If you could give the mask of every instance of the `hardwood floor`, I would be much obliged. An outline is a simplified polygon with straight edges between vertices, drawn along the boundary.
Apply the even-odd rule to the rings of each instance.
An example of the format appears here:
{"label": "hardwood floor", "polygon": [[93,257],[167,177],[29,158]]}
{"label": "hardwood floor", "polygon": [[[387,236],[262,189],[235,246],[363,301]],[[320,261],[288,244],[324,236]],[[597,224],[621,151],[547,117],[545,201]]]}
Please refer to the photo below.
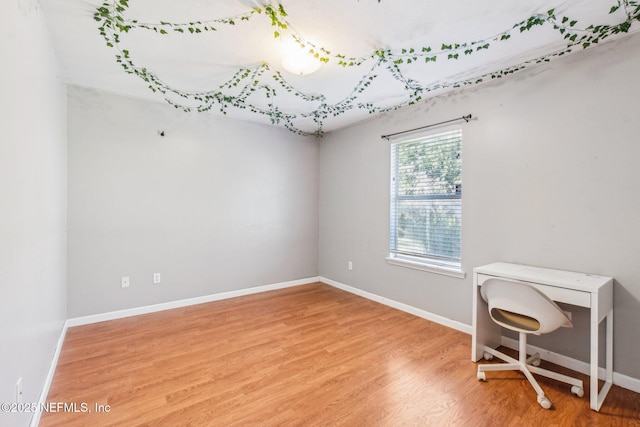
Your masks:
{"label": "hardwood floor", "polygon": [[[318,426],[425,426],[458,425],[481,426],[640,426],[640,395],[614,385],[599,414],[590,410],[588,389],[583,398],[574,397],[565,385],[541,377],[540,384],[556,406],[546,411],[536,403],[534,391],[521,374],[514,372],[487,373],[487,383],[476,380],[476,364],[470,361],[471,336],[328,286],[318,283],[68,329],[47,402],[75,404],[78,412],[63,411],[43,413],[40,426]],[[96,405],[102,405],[103,412],[96,412]],[[577,374],[587,383],[588,377]]]}

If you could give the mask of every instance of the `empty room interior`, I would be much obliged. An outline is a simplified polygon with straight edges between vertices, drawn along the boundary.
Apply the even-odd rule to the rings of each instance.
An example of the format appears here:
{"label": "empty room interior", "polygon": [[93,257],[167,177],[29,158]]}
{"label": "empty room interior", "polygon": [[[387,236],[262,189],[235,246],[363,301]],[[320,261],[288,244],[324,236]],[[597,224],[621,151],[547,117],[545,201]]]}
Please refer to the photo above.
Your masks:
{"label": "empty room interior", "polygon": [[640,155],[640,1],[628,0],[439,2],[419,0],[223,0],[10,0],[2,3],[0,105],[0,426],[257,425],[433,426],[444,425],[640,425],[640,195],[640,170],[633,170]]}

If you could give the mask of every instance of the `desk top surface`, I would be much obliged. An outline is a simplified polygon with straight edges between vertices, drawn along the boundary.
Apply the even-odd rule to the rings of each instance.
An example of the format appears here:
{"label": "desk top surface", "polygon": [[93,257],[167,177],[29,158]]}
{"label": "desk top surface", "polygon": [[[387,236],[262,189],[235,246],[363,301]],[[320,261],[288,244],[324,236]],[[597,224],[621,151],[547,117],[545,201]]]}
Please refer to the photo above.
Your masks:
{"label": "desk top surface", "polygon": [[598,292],[600,288],[604,286],[614,279],[610,277],[546,268],[502,262],[494,263],[474,268],[474,273],[484,274],[494,276],[560,287],[587,292]]}

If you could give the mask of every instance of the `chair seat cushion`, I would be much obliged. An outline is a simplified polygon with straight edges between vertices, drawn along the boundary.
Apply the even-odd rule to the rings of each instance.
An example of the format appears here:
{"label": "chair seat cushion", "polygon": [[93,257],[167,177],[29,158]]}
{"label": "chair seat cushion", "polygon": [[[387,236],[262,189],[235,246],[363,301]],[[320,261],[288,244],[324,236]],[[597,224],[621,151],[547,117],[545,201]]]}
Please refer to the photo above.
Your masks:
{"label": "chair seat cushion", "polygon": [[533,332],[540,330],[540,323],[534,318],[524,315],[497,308],[492,308],[491,314],[494,320],[498,323],[510,329]]}

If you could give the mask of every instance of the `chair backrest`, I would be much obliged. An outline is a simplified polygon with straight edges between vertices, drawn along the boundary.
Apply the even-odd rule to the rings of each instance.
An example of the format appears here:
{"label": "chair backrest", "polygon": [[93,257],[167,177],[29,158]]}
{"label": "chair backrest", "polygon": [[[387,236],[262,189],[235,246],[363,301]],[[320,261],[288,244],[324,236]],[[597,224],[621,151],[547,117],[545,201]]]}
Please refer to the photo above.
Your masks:
{"label": "chair backrest", "polygon": [[482,283],[481,292],[483,299],[487,302],[490,315],[494,322],[504,327],[515,331],[539,335],[545,333],[551,332],[561,327],[573,327],[571,321],[557,304],[541,291],[528,283],[505,279],[491,278]]}

